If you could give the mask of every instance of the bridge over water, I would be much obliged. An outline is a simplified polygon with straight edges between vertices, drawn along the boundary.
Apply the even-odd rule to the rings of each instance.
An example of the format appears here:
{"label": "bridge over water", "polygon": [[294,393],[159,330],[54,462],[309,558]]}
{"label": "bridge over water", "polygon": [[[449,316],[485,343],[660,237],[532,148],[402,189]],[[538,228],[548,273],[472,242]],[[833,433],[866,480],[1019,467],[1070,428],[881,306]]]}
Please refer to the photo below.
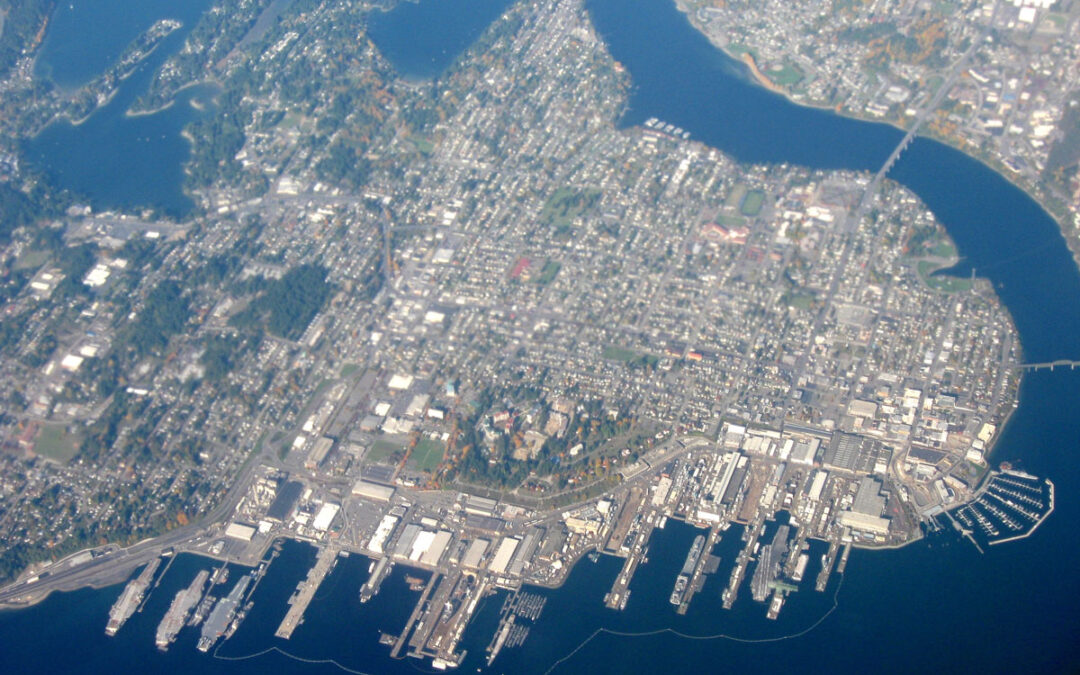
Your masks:
{"label": "bridge over water", "polygon": [[1015,365],[1014,368],[1029,371],[1036,371],[1044,369],[1048,369],[1052,371],[1057,367],[1067,367],[1071,370],[1076,368],[1080,368],[1080,360],[1059,359],[1054,361],[1034,363],[1023,363]]}

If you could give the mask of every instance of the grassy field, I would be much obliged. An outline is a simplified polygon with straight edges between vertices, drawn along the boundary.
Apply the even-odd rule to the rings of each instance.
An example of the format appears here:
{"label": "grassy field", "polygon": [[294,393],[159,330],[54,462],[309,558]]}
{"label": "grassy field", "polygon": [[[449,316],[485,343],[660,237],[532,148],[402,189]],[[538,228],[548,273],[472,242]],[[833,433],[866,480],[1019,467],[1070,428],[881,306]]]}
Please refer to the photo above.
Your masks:
{"label": "grassy field", "polygon": [[32,250],[26,252],[19,257],[14,267],[15,270],[36,269],[45,263],[49,257],[48,251],[36,251]]}
{"label": "grassy field", "polygon": [[603,349],[602,357],[609,360],[622,361],[629,361],[637,357],[637,355],[634,351],[613,345],[609,345]]}
{"label": "grassy field", "polygon": [[430,155],[434,147],[432,142],[426,138],[416,135],[411,135],[407,139],[418,151],[425,155]]}
{"label": "grassy field", "polygon": [[808,311],[812,310],[814,306],[815,294],[807,292],[790,292],[784,294],[782,300],[789,306]]}
{"label": "grassy field", "polygon": [[746,221],[743,217],[723,215],[719,214],[715,219],[718,224],[731,228],[745,225]]}
{"label": "grassy field", "polygon": [[930,254],[933,256],[946,259],[954,258],[957,254],[956,248],[951,244],[944,241],[940,241],[932,247]]}
{"label": "grassy field", "polygon": [[399,443],[383,440],[376,440],[366,455],[364,460],[377,463],[393,463],[392,458],[403,453],[405,448]]}
{"label": "grassy field", "polygon": [[578,190],[564,187],[556,190],[546,201],[539,216],[540,222],[556,227],[567,225],[574,219],[593,207],[600,198],[601,192],[596,189],[591,189]]}
{"label": "grassy field", "polygon": [[78,453],[78,436],[67,432],[63,425],[50,424],[42,427],[37,438],[34,449],[36,453],[61,463],[67,463]]}
{"label": "grassy field", "polygon": [[540,273],[535,280],[538,285],[546,285],[552,282],[562,268],[560,263],[549,260],[545,262],[545,263]]}
{"label": "grassy field", "polygon": [[732,189],[725,201],[725,206],[732,208],[738,208],[742,202],[747,192],[747,187],[741,183],[737,183]]}
{"label": "grassy field", "polygon": [[757,189],[748,191],[742,201],[740,208],[741,213],[746,216],[751,217],[758,215],[762,209],[764,201],[765,195],[763,191]]}
{"label": "grassy field", "polygon": [[347,363],[342,366],[340,373],[340,377],[344,378],[354,373],[359,369],[359,364]]}
{"label": "grassy field", "polygon": [[409,461],[409,465],[423,472],[433,473],[442,461],[444,456],[444,446],[442,442],[437,440],[427,438],[423,438],[417,444],[410,455]]}
{"label": "grassy field", "polygon": [[935,271],[941,268],[939,264],[924,260],[918,263],[918,274],[920,278],[929,288],[947,293],[965,292],[971,290],[972,286],[972,282],[970,279],[947,276],[932,276]]}
{"label": "grassy field", "polygon": [[757,52],[745,44],[732,42],[727,45],[726,50],[731,54],[737,57],[745,53],[749,53],[754,60],[758,60]]}
{"label": "grassy field", "polygon": [[801,70],[790,64],[785,63],[779,70],[774,70],[770,69],[766,74],[769,80],[775,84],[782,87],[790,87],[796,84],[802,80],[804,76]]}

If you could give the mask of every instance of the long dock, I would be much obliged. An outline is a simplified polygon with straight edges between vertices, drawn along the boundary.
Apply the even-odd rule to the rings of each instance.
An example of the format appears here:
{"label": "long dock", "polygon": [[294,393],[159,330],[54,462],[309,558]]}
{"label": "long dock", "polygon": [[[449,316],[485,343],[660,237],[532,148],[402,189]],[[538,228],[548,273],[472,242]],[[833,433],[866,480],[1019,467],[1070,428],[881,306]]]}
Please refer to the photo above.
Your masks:
{"label": "long dock", "polygon": [[643,555],[643,548],[631,553],[625,560],[622,568],[616,578],[610,591],[605,597],[605,606],[610,609],[620,610],[624,608],[629,594],[628,586]]}
{"label": "long dock", "polygon": [[1022,370],[1035,371],[1046,369],[1052,371],[1057,367],[1067,367],[1071,370],[1080,367],[1080,360],[1059,359],[1051,362],[1023,363],[1015,365],[1014,368]]}
{"label": "long dock", "polygon": [[709,531],[702,551],[683,596],[682,601],[676,610],[677,614],[683,615],[688,611],[690,603],[694,595],[704,586],[706,570],[712,557],[711,552],[720,537],[720,530],[716,527],[712,527]]}
{"label": "long dock", "polygon": [[434,572],[431,576],[407,622],[402,632],[395,642],[391,652],[391,657],[396,659],[400,657],[400,653],[414,625],[422,615],[428,599],[441,576],[438,572]]}
{"label": "long dock", "polygon": [[837,573],[843,574],[846,568],[847,563],[852,547],[851,541],[844,545],[840,560],[837,566]]}
{"label": "long dock", "polygon": [[[449,616],[443,617],[443,608],[448,605],[448,601],[462,576],[461,570],[450,570],[428,601],[429,610],[417,625],[416,629],[408,642],[410,656],[422,657],[424,648],[432,634]],[[435,652],[432,656],[438,656]]]}
{"label": "long dock", "polygon": [[985,554],[984,550],[980,547],[971,530],[964,527],[960,522],[959,523],[949,510],[944,511],[944,512],[960,535],[968,539],[979,552],[981,554]]}
{"label": "long dock", "polygon": [[619,610],[624,609],[629,597],[629,585],[637,568],[647,551],[647,546],[653,527],[649,525],[644,525],[638,531],[633,533],[634,540],[629,553],[626,557],[622,568],[614,581],[611,589],[605,597],[605,606],[610,609]]}
{"label": "long dock", "polygon": [[298,590],[289,600],[290,606],[285,616],[275,633],[275,637],[289,640],[296,627],[303,621],[303,615],[322,581],[335,563],[338,553],[336,548],[328,546],[320,551],[315,564],[309,571],[307,578],[301,584]]}

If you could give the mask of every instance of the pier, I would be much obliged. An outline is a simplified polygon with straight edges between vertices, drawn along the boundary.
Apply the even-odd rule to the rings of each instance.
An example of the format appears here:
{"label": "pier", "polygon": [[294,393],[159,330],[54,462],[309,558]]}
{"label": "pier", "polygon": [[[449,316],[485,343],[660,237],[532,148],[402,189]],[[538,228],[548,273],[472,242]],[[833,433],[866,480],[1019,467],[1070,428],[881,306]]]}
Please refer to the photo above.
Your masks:
{"label": "pier", "polygon": [[971,530],[967,528],[954,518],[950,511],[946,510],[944,513],[952,523],[954,527],[961,535],[969,540],[981,554],[985,551],[980,547]]}
{"label": "pier", "polygon": [[398,637],[395,642],[391,653],[391,657],[396,659],[400,657],[400,653],[405,644],[406,640],[414,625],[422,616],[427,605],[427,601],[437,583],[440,578],[440,574],[436,571],[430,578],[423,591],[402,632]]}
{"label": "pier", "polygon": [[616,578],[610,591],[605,597],[605,606],[610,609],[620,610],[624,608],[629,596],[629,591],[628,587],[635,571],[645,551],[644,547],[640,546],[626,557],[622,568]]}
{"label": "pier", "polygon": [[1032,535],[1035,531],[1046,519],[1054,510],[1055,506],[1054,502],[1055,498],[1054,493],[1055,487],[1053,482],[1049,479],[1045,479],[1049,489],[1049,508],[1033,525],[1028,531],[1020,535],[1002,539],[990,541],[988,545],[995,545],[1027,538]]}
{"label": "pier", "polygon": [[704,545],[684,594],[682,601],[675,612],[682,615],[688,611],[690,603],[693,597],[704,585],[705,577],[708,572],[707,569],[711,564],[715,565],[711,552],[719,538],[720,533],[718,528],[712,527],[709,531]]}
{"label": "pier", "polygon": [[154,575],[161,561],[161,558],[156,558],[152,560],[142,572],[140,576],[146,575],[147,588],[135,611],[140,612],[144,609],[152,591],[158,587],[172,563],[174,557],[170,557],[165,568],[155,580]]}
{"label": "pier", "polygon": [[722,593],[723,609],[731,609],[738,594],[738,590],[744,579],[747,567],[753,554],[753,550],[761,530],[761,522],[758,518],[746,528],[743,537],[745,545],[736,558],[736,562],[729,579],[729,584]]}
{"label": "pier", "polygon": [[1067,367],[1072,370],[1080,366],[1080,360],[1059,359],[1054,361],[1033,363],[1023,363],[1015,365],[1014,368],[1025,371],[1036,371],[1046,369],[1052,371],[1057,367]]}
{"label": "pier", "polygon": [[815,589],[819,592],[824,592],[827,586],[829,577],[830,577],[833,565],[836,559],[836,555],[839,549],[839,542],[836,540],[831,540],[829,549],[827,553],[823,555],[822,562],[822,567],[816,580]]}
{"label": "pier", "polygon": [[383,556],[375,565],[374,569],[367,580],[361,588],[359,598],[361,602],[366,602],[376,595],[381,587],[382,583],[388,575],[393,565],[388,556]]}
{"label": "pier", "polygon": [[452,617],[451,613],[444,610],[454,605],[450,601],[454,592],[463,578],[460,570],[451,569],[442,579],[426,604],[428,609],[418,623],[412,636],[408,642],[409,650],[408,655],[414,657],[433,656],[438,657],[439,653],[433,649],[433,653],[425,653],[425,648],[436,629],[442,626],[448,626]]}
{"label": "pier", "polygon": [[486,661],[489,668],[504,647],[512,648],[521,646],[528,635],[531,625],[537,621],[547,601],[545,597],[534,593],[524,592],[516,592],[506,598],[500,611],[500,621],[491,642],[486,649],[488,655]]}
{"label": "pier", "polygon": [[837,573],[843,574],[846,568],[847,563],[852,547],[851,542],[847,542],[844,546],[839,563],[837,566]]}
{"label": "pier", "polygon": [[328,546],[320,551],[315,564],[309,572],[307,577],[289,601],[290,607],[275,633],[275,637],[289,640],[296,627],[303,621],[303,615],[322,581],[333,566],[336,560],[338,552],[336,548]]}

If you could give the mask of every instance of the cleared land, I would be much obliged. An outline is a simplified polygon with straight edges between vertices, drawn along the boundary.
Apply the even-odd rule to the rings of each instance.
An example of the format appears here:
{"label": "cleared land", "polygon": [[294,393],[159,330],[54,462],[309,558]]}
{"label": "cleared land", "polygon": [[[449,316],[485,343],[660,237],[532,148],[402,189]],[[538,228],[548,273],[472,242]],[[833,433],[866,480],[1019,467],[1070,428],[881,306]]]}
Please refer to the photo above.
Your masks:
{"label": "cleared land", "polygon": [[63,463],[70,461],[78,452],[78,436],[68,432],[63,425],[50,424],[42,427],[38,435],[34,448],[36,453],[53,460]]}
{"label": "cleared land", "polygon": [[751,217],[755,216],[759,214],[763,206],[765,195],[763,191],[755,189],[748,191],[742,201],[740,208],[741,213],[746,216]]}
{"label": "cleared land", "polygon": [[383,463],[392,462],[392,458],[396,455],[404,454],[404,447],[402,444],[384,440],[376,440],[368,452],[366,456],[367,461],[378,463]]}
{"label": "cleared land", "polygon": [[425,472],[434,472],[442,461],[444,454],[444,446],[442,442],[434,439],[424,438],[419,441],[410,455],[409,461],[409,465]]}
{"label": "cleared land", "polygon": [[919,277],[929,288],[948,293],[962,292],[971,290],[972,284],[970,279],[940,275],[934,276],[935,271],[943,268],[942,264],[926,260],[919,261],[917,268]]}

